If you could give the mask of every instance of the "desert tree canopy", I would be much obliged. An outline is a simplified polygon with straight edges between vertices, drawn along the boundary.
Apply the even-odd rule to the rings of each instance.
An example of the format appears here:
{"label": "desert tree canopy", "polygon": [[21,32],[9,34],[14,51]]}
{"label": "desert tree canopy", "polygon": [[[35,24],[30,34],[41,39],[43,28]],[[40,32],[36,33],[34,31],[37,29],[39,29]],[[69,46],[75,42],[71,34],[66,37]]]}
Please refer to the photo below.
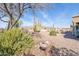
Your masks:
{"label": "desert tree canopy", "polygon": [[[48,4],[34,3],[1,3],[0,6],[0,21],[2,21],[8,24],[7,29],[10,29],[14,27],[19,20],[24,14],[25,13],[29,12],[28,11],[28,10],[33,13],[34,16],[36,14],[34,13],[38,10],[42,10],[46,8],[47,9],[49,9]],[[8,20],[5,19],[8,18]],[[17,19],[16,20],[16,21],[13,20]],[[34,19],[35,19],[35,18],[34,17]]]}

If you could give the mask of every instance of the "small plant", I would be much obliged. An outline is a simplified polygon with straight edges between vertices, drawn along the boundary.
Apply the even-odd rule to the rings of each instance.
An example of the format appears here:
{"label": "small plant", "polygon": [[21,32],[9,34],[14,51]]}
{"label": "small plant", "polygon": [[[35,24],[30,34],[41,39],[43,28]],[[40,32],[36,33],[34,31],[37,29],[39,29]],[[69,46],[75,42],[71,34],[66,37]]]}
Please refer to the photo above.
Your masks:
{"label": "small plant", "polygon": [[0,33],[3,33],[4,31],[4,29],[0,29]]}
{"label": "small plant", "polygon": [[35,24],[34,27],[34,32],[40,32],[41,28],[41,26],[37,24]]}
{"label": "small plant", "polygon": [[56,30],[54,29],[56,28],[51,28],[49,32],[49,35],[52,36],[56,36],[57,34]]}
{"label": "small plant", "polygon": [[34,32],[40,32],[41,28],[41,23],[39,23],[39,21],[35,23],[33,28]]}
{"label": "small plant", "polygon": [[11,29],[7,31],[5,29],[4,33],[1,33],[0,36],[0,55],[4,55],[2,56],[9,55],[7,56],[12,55],[19,55],[24,53],[26,49],[30,49],[33,45],[33,40],[31,36],[29,34],[23,33],[21,29],[17,28],[12,28],[14,29]]}

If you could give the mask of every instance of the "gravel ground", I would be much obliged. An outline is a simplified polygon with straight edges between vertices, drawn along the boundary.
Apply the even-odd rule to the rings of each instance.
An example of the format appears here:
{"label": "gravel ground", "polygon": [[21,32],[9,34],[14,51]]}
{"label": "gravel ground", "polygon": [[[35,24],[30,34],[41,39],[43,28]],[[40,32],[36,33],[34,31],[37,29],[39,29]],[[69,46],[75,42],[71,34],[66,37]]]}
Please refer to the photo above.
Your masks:
{"label": "gravel ground", "polygon": [[[35,47],[32,49],[32,54],[36,55],[36,56],[46,56],[47,55],[49,56],[50,54],[47,54],[47,52],[46,51],[43,51],[39,49],[39,44],[40,42],[45,42],[45,41],[48,41],[49,42],[49,47],[48,48],[49,48],[53,45],[57,48],[62,50],[62,48],[66,48],[67,50],[69,50],[70,52],[74,52],[75,54],[76,52],[79,53],[79,41],[77,40],[72,36],[71,33],[59,34],[57,36],[49,36],[49,33],[48,32],[45,32],[44,31],[39,33],[39,35],[37,33],[38,37],[33,37],[36,38],[36,44]],[[40,35],[40,37],[39,36]],[[71,51],[70,51],[71,50]]]}

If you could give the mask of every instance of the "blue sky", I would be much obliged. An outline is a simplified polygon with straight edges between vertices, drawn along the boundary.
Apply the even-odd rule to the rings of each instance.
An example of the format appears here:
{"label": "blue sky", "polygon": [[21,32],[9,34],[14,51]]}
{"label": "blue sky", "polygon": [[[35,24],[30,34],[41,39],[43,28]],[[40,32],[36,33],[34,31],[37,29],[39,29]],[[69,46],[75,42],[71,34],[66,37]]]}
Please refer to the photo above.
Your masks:
{"label": "blue sky", "polygon": [[[35,12],[37,13],[36,18],[36,20],[39,20],[42,24],[42,25],[46,26],[50,26],[54,25],[56,27],[61,28],[65,28],[70,27],[70,25],[72,22],[72,16],[77,15],[79,15],[79,4],[75,3],[53,3],[49,5],[54,7],[53,8],[49,10],[45,11],[43,10]],[[33,17],[32,13],[28,12],[23,15],[25,16],[20,19],[23,21],[22,27],[23,26],[24,27],[25,26],[29,26],[33,25]],[[0,21],[0,29],[2,27],[6,27],[6,24]]]}

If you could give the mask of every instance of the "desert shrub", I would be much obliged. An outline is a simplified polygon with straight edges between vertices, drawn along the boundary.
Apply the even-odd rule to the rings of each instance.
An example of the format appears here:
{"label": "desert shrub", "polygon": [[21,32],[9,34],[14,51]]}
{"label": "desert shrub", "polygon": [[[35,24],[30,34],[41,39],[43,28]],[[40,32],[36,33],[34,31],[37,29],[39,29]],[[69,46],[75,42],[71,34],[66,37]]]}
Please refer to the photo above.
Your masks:
{"label": "desert shrub", "polygon": [[6,55],[4,56],[9,55],[19,55],[24,53],[26,49],[30,49],[33,45],[33,40],[31,36],[29,34],[23,33],[21,29],[15,28],[13,29],[11,29],[7,31],[5,29],[4,33],[1,33],[0,36],[0,55]]}
{"label": "desert shrub", "polygon": [[53,28],[52,27],[49,31],[49,35],[52,36],[56,36],[57,35],[57,31]]}
{"label": "desert shrub", "polygon": [[63,35],[64,31],[62,30],[60,30]]}
{"label": "desert shrub", "polygon": [[39,24],[35,24],[33,29],[35,33],[36,32],[40,32],[41,28],[41,25]]}
{"label": "desert shrub", "polygon": [[3,33],[4,31],[4,29],[0,29],[0,33]]}

